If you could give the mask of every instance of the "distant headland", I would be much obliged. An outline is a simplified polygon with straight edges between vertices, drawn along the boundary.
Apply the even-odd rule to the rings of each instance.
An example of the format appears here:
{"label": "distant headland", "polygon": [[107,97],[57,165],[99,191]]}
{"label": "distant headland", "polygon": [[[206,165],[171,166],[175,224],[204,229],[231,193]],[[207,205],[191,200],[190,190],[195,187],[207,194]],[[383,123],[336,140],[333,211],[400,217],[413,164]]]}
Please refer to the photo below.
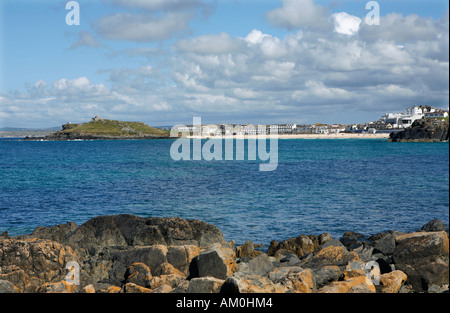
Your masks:
{"label": "distant headland", "polygon": [[141,122],[128,122],[104,119],[97,116],[86,123],[75,124],[69,123],[62,125],[62,129],[44,137],[27,137],[23,140],[47,140],[51,141],[68,140],[105,140],[128,139],[165,139],[170,138],[170,132],[166,130],[151,127]]}

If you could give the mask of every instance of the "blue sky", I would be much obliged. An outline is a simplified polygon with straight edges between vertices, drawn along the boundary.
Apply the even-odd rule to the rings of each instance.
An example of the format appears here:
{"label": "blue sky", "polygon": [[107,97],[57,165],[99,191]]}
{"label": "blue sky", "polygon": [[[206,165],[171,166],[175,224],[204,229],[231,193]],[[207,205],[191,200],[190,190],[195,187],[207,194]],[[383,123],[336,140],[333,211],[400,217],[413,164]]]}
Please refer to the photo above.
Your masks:
{"label": "blue sky", "polygon": [[68,26],[65,22],[67,1],[0,0],[0,74],[0,126],[35,127],[57,126],[68,121],[83,122],[96,115],[106,118],[142,121],[152,125],[190,124],[193,116],[201,116],[207,123],[360,123],[377,119],[386,112],[397,112],[412,104],[427,104],[447,108],[449,98],[448,1],[388,0],[378,1],[381,14],[380,25],[366,25],[365,20],[367,1],[344,0],[127,0],[78,1],[80,8],[80,25]]}

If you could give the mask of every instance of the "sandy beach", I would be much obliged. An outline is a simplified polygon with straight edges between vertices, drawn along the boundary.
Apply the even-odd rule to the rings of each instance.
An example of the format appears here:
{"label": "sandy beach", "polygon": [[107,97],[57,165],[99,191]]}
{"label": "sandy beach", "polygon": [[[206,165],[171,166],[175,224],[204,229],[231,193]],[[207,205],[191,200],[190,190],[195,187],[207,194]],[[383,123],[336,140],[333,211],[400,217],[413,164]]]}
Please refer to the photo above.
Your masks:
{"label": "sandy beach", "polygon": [[[337,134],[298,134],[268,135],[264,136],[268,139],[274,138],[283,139],[385,139],[389,138],[389,133],[377,133],[373,134],[369,133],[339,133]],[[200,138],[205,139],[257,139],[262,139],[262,136],[254,135],[234,135],[232,136],[187,136],[187,138],[192,139],[196,139]]]}

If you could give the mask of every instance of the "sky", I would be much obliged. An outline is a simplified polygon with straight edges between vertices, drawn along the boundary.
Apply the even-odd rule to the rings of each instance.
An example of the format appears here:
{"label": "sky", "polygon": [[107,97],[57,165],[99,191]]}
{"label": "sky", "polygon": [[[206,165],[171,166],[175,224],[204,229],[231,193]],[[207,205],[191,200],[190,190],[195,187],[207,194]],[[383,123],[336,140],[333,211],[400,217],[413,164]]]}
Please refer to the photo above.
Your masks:
{"label": "sky", "polygon": [[[89,121],[93,116],[128,121],[141,121],[153,126],[168,126],[178,124],[191,124],[194,116],[201,117],[204,124],[233,123],[277,124],[284,123],[308,124],[313,123],[345,124],[362,123],[379,119],[383,114],[401,112],[411,105],[429,105],[447,109],[449,101],[449,15],[448,2],[443,0],[381,0],[370,6],[370,1],[354,0],[77,0],[79,9],[79,25],[74,25],[74,7],[65,5],[70,1],[50,0],[0,0],[0,127],[53,127],[69,122],[76,123]],[[380,13],[377,22],[376,7]]]}

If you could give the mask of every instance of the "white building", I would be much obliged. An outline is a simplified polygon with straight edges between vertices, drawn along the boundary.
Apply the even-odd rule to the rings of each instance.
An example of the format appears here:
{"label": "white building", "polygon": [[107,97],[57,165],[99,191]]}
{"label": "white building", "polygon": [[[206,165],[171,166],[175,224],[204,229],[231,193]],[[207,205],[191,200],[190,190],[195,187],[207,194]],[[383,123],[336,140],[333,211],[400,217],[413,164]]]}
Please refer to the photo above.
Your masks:
{"label": "white building", "polygon": [[405,128],[410,127],[415,120],[420,119],[424,116],[424,108],[422,107],[414,106],[406,109],[406,113],[387,113],[379,119],[379,123],[385,125],[390,124],[393,129]]}

